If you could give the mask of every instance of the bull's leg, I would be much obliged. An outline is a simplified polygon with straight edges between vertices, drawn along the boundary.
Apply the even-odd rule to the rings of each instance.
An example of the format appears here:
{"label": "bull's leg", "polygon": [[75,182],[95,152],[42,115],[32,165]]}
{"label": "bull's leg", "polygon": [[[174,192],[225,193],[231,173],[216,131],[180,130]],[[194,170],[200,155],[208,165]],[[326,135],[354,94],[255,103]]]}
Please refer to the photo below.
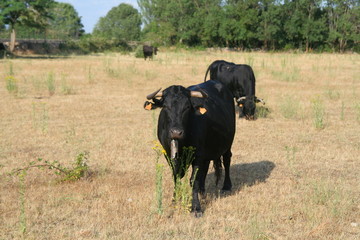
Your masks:
{"label": "bull's leg", "polygon": [[206,161],[205,162],[201,167],[201,168],[203,172],[203,173],[200,180],[199,185],[199,192],[202,196],[203,195],[205,194],[205,185],[207,173],[209,168],[209,163],[211,162]]}
{"label": "bull's leg", "polygon": [[232,185],[230,177],[230,166],[231,158],[232,154],[230,148],[223,156],[223,163],[225,171],[224,185],[223,186],[222,190],[225,191],[230,191],[232,187]]}
{"label": "bull's leg", "polygon": [[191,211],[195,213],[195,217],[201,217],[202,215],[201,207],[199,197],[199,193],[201,186],[201,182],[203,178],[204,171],[196,165],[193,165],[193,169],[191,179],[192,185],[193,183],[192,192],[192,207]]}

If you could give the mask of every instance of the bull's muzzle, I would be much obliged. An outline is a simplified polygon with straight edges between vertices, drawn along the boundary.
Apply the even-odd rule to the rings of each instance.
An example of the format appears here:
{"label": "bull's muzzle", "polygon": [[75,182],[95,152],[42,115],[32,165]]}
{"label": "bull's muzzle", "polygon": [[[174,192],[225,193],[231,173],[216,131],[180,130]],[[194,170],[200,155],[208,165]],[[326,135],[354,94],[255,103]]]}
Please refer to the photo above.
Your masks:
{"label": "bull's muzzle", "polygon": [[178,139],[182,139],[184,135],[184,131],[180,129],[176,129],[178,128],[174,129],[170,129],[170,138],[173,139],[177,140]]}

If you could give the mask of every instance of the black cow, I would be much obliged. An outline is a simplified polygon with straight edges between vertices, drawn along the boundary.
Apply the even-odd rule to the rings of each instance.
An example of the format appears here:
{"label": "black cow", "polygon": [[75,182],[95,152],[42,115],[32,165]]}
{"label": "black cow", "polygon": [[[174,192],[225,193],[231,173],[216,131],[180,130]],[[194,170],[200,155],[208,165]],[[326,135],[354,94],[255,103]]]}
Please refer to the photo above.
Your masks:
{"label": "black cow", "polygon": [[4,58],[6,54],[6,49],[4,44],[0,42],[0,58]]}
{"label": "black cow", "polygon": [[146,45],[143,45],[143,53],[145,61],[146,59],[147,58],[152,59],[154,54],[156,55],[158,50],[157,47],[150,46]]}
{"label": "black cow", "polygon": [[192,187],[192,212],[194,212],[196,217],[202,216],[201,208],[198,193],[205,194],[205,181],[211,159],[215,168],[215,172],[218,181],[221,174],[221,156],[225,171],[225,176],[223,190],[231,190],[232,186],[230,176],[231,148],[235,133],[235,109],[231,92],[220,82],[211,80],[204,83],[186,88],[182,86],[171,86],[159,93],[160,89],[146,98],[154,100],[151,103],[147,101],[144,106],[148,110],[161,107],[158,123],[158,138],[166,152],[175,162],[173,171],[174,181],[176,176],[184,177],[185,169],[180,166],[184,165],[181,161],[185,160],[181,158],[183,151],[183,147],[187,147],[191,146],[195,148],[194,159],[192,163],[192,173],[191,177]]}
{"label": "black cow", "polygon": [[226,85],[232,93],[240,109],[239,113],[239,117],[244,117],[247,119],[254,119],[254,116],[257,102],[261,102],[265,104],[263,100],[256,97],[255,94],[255,77],[254,73],[252,69],[249,65],[243,64],[237,64],[229,62],[222,60],[217,60],[210,64],[206,72],[205,76],[204,81],[206,81],[207,75],[210,70],[210,79],[220,81]]}

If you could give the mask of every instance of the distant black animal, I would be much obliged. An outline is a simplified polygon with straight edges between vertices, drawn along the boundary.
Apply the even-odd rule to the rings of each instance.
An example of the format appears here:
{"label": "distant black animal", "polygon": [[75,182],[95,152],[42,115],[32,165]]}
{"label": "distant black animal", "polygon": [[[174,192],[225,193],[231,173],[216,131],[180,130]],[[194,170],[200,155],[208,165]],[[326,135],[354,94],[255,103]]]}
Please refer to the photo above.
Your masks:
{"label": "distant black animal", "polygon": [[254,73],[252,69],[249,65],[243,64],[237,64],[229,62],[222,60],[217,60],[210,64],[206,72],[204,80],[205,82],[207,77],[208,72],[210,72],[210,79],[220,81],[228,87],[236,101],[240,109],[239,113],[239,117],[244,117],[247,119],[254,119],[255,111],[257,102],[261,102],[265,104],[263,100],[255,96],[255,77]]}
{"label": "distant black animal", "polygon": [[193,183],[192,190],[192,212],[194,212],[196,217],[202,216],[202,212],[198,194],[204,194],[205,190],[205,181],[211,159],[215,168],[215,172],[218,181],[221,174],[221,156],[225,171],[225,178],[222,190],[231,190],[232,186],[230,176],[231,148],[235,133],[235,109],[232,95],[225,85],[218,81],[211,80],[204,83],[186,88],[182,86],[171,86],[160,93],[160,89],[152,94],[146,97],[154,102],[145,102],[144,108],[150,110],[158,107],[162,108],[159,116],[157,134],[159,140],[166,152],[175,162],[175,166],[173,171],[174,181],[176,176],[184,177],[186,169],[182,168],[184,159],[181,157],[183,153],[183,147],[187,147],[191,146],[195,148],[194,159],[192,163],[192,169],[191,182]]}
{"label": "distant black animal", "polygon": [[0,42],[0,58],[5,58],[6,54],[7,53],[6,48],[4,44]]}
{"label": "distant black animal", "polygon": [[152,59],[154,54],[155,55],[156,55],[158,50],[157,47],[150,46],[146,45],[143,45],[143,53],[145,61],[146,59],[147,58]]}

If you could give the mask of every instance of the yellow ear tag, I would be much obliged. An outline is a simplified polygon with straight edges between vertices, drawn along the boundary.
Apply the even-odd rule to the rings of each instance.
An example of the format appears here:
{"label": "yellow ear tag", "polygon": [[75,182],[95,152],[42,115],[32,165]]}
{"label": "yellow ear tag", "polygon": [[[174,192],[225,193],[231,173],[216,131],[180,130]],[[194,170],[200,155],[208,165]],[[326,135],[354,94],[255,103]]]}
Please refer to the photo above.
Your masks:
{"label": "yellow ear tag", "polygon": [[147,110],[151,110],[152,108],[152,103],[149,103],[149,104],[145,106],[146,111]]}
{"label": "yellow ear tag", "polygon": [[199,107],[199,111],[201,114],[205,114],[207,111],[205,108]]}
{"label": "yellow ear tag", "polygon": [[243,104],[240,104],[239,107],[243,107]]}

